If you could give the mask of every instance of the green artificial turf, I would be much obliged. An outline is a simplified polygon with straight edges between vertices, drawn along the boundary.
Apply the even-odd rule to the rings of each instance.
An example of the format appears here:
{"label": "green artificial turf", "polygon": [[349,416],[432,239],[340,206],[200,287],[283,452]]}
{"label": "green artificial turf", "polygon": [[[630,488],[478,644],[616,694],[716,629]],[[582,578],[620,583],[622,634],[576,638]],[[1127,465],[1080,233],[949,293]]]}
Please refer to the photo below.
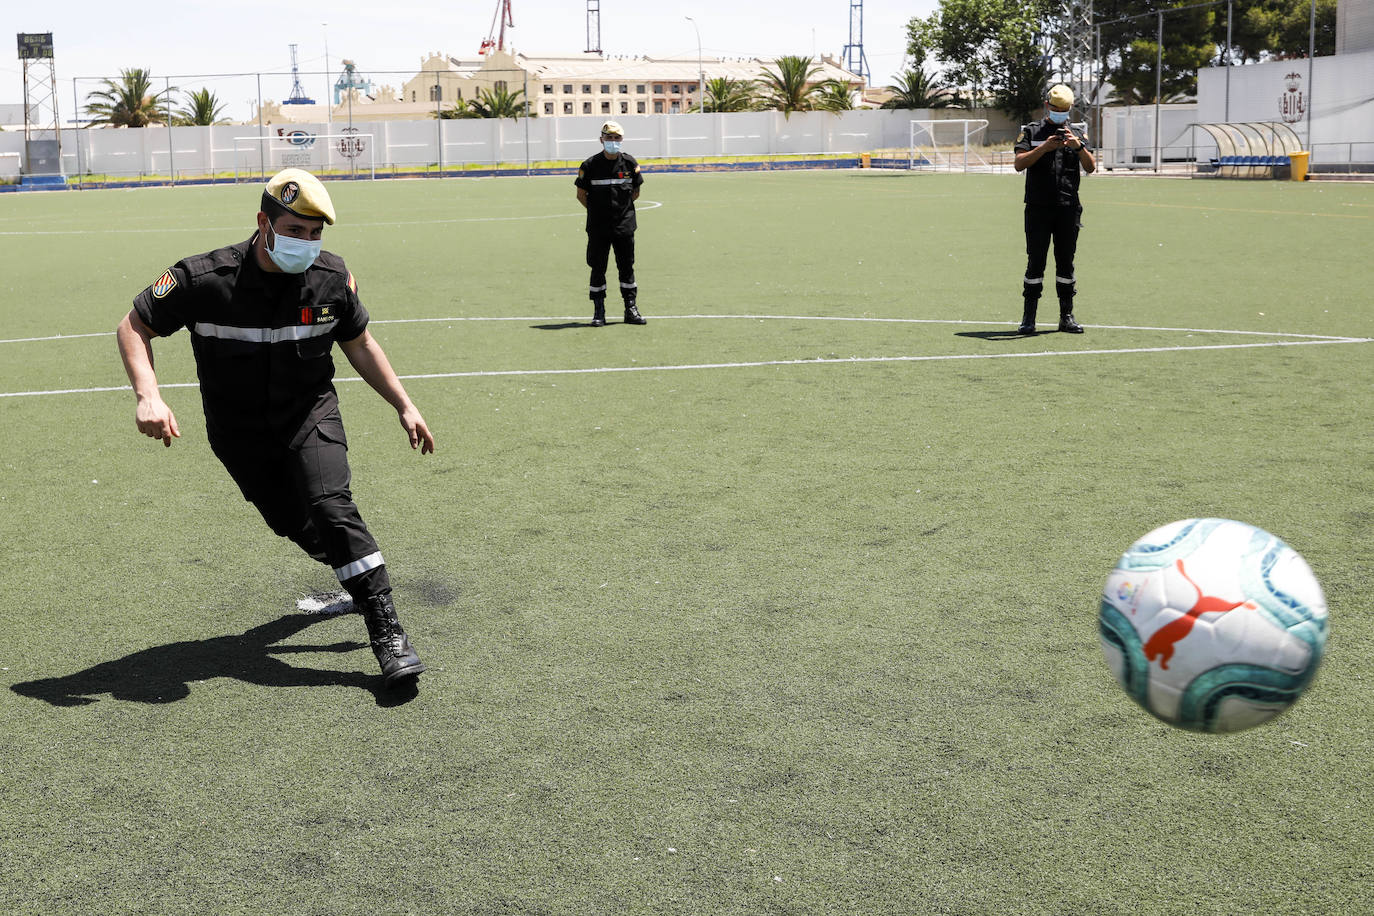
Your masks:
{"label": "green artificial turf", "polygon": [[[339,218],[325,244],[347,260],[391,360],[438,438],[435,456],[411,453],[391,409],[356,379],[339,382],[358,501],[387,558],[402,619],[429,668],[415,697],[382,691],[360,619],[297,616],[295,598],[332,585],[332,574],[268,531],[207,448],[186,333],[155,342],[158,373],[184,434],[169,450],[137,434],[111,334],[131,298],[176,259],[249,236],[258,186],[0,195],[4,306],[0,348],[0,660],[0,907],[5,913],[922,914],[1356,914],[1374,898],[1369,582],[1374,579],[1374,309],[1374,186],[1096,178],[1086,181],[1078,315],[1088,333],[1016,337],[1023,259],[1019,178],[823,172],[647,176],[641,201],[638,276],[647,327],[589,328],[582,216],[569,178],[331,183]],[[1271,725],[1227,737],[1173,731],[1136,708],[1112,680],[1097,644],[1097,597],[1116,556],[1148,529],[1195,515],[1239,518],[1283,536],[1313,565],[1332,608],[1328,656],[1309,694]]]}

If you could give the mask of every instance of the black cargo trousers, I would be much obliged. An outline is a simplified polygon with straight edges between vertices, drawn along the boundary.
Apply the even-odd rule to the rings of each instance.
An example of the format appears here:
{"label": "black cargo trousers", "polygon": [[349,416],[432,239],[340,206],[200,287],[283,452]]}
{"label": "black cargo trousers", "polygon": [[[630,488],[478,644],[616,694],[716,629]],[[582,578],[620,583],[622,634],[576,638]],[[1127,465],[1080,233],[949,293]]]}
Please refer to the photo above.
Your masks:
{"label": "black cargo trousers", "polygon": [[371,596],[387,594],[392,590],[381,553],[352,498],[346,438],[337,406],[294,444],[279,443],[266,436],[248,437],[209,433],[210,446],[245,496],[258,510],[274,534],[291,539],[311,557],[332,567],[340,582],[358,604]]}

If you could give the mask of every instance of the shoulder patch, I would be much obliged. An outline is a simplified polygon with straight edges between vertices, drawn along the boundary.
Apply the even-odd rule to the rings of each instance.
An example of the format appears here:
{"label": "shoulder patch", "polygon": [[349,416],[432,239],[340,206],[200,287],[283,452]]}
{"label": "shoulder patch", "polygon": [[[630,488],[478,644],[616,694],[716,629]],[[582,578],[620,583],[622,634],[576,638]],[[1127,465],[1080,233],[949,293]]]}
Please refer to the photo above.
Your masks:
{"label": "shoulder patch", "polygon": [[347,277],[347,285],[351,292],[357,295],[357,285],[354,277],[349,270]]}
{"label": "shoulder patch", "polygon": [[177,280],[175,275],[169,267],[151,287],[153,298],[159,299],[163,298],[175,288],[177,284]]}
{"label": "shoulder patch", "polygon": [[1016,138],[1016,142],[1019,143],[1025,141],[1027,138],[1027,131],[1023,128]]}
{"label": "shoulder patch", "polygon": [[579,168],[578,173],[578,177],[579,179],[583,178],[585,174],[585,170],[583,168]]}

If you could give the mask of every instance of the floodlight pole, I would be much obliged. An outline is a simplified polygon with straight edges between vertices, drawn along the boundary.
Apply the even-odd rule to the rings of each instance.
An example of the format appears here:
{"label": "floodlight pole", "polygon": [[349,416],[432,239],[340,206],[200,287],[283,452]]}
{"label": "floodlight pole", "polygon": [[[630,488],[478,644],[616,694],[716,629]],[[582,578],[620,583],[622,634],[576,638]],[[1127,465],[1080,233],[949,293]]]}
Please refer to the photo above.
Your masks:
{"label": "floodlight pole", "polygon": [[706,95],[704,81],[704,71],[702,61],[702,50],[699,27],[695,20],[690,16],[683,17],[692,23],[696,32],[698,51],[698,61],[699,77],[698,88],[700,103],[700,108],[703,114],[706,111],[705,100]]}
{"label": "floodlight pole", "polygon": [[326,116],[327,124],[332,125],[332,91],[327,32],[328,22],[322,22],[322,28],[324,32],[325,63],[326,87]]}
{"label": "floodlight pole", "polygon": [[1155,172],[1159,173],[1161,165],[1160,136],[1160,105],[1162,89],[1162,53],[1163,31],[1163,10],[1157,13],[1158,26],[1157,31],[1156,98],[1154,124],[1154,142]]}
{"label": "floodlight pole", "polygon": [[1309,153],[1309,169],[1311,153],[1313,147],[1312,124],[1313,91],[1312,91],[1315,48],[1316,0],[1312,0],[1310,8],[1309,35],[1309,71],[1308,75],[1306,117],[1307,115],[1307,142]]}

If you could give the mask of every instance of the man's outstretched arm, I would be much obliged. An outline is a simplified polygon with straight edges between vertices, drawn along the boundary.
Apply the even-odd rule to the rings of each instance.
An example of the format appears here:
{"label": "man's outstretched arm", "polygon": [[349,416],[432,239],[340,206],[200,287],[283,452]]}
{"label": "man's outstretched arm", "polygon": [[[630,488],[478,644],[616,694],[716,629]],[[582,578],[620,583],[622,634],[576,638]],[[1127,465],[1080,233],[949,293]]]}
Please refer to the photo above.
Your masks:
{"label": "man's outstretched arm", "polygon": [[157,335],[140,319],[135,310],[130,310],[117,327],[116,333],[121,359],[136,396],[136,425],[140,433],[155,439],[162,439],[165,446],[170,446],[172,438],[180,438],[179,427],[173,412],[161,397],[155,372],[151,340]]}
{"label": "man's outstretched arm", "polygon": [[368,331],[364,330],[362,334],[349,341],[341,341],[340,346],[350,363],[363,379],[387,401],[397,411],[401,424],[406,431],[413,449],[419,447],[424,455],[435,450],[435,440],[418,410],[410,400],[403,386],[391,366],[383,350]]}

